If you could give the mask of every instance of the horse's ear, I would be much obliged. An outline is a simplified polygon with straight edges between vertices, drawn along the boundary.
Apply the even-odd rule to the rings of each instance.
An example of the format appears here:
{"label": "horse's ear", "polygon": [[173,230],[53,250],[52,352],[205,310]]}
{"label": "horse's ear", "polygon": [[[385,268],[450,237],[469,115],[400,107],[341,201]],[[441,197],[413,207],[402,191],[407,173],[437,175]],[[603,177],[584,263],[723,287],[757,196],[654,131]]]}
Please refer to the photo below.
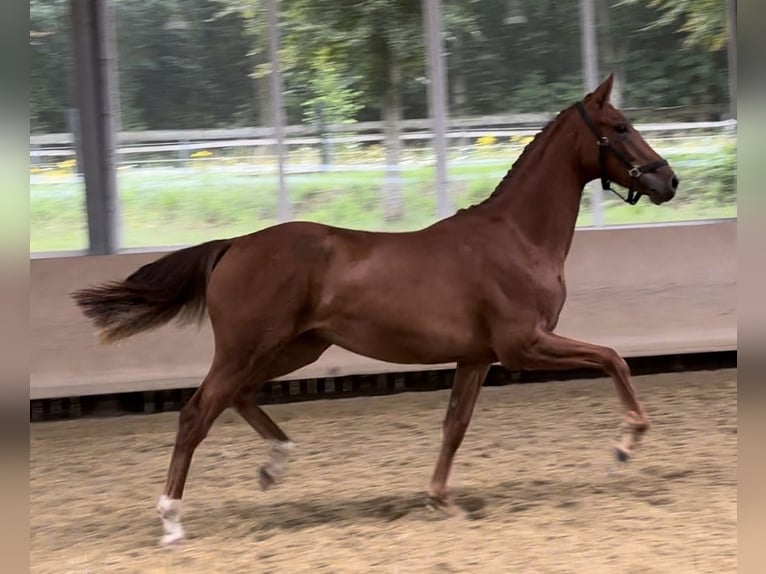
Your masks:
{"label": "horse's ear", "polygon": [[589,99],[592,99],[599,108],[603,107],[608,102],[609,102],[613,85],[614,79],[613,73],[610,73],[604,81],[590,94]]}

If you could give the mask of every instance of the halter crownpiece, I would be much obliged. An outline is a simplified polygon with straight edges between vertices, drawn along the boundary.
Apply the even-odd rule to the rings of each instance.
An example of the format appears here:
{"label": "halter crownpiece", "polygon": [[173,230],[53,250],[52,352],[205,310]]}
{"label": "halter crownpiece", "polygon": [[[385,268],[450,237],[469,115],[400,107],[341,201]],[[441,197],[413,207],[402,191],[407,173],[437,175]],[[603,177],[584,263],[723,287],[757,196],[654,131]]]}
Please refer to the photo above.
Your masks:
{"label": "halter crownpiece", "polygon": [[[667,161],[661,159],[645,165],[636,165],[618,149],[612,146],[607,137],[602,134],[587,112],[583,103],[578,100],[576,106],[585,123],[597,138],[599,149],[599,170],[603,190],[612,192],[625,202],[634,205],[638,202],[643,193],[637,190],[635,186],[642,175],[655,171],[661,167],[668,165]],[[627,167],[628,173],[631,179],[627,197],[623,196],[611,187],[611,183],[606,175],[605,166],[607,152],[610,152]]]}

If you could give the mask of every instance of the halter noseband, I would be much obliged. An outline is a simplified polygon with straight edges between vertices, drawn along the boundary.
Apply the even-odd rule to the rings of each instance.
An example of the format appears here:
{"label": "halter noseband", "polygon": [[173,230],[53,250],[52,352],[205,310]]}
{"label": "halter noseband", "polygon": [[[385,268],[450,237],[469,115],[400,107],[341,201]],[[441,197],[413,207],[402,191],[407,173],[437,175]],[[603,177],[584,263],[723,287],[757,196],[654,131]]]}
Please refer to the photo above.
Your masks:
{"label": "halter noseband", "polygon": [[[618,149],[612,146],[607,137],[603,136],[600,131],[587,112],[583,103],[578,100],[576,106],[585,123],[598,139],[599,151],[599,164],[600,176],[603,190],[612,192],[630,205],[635,205],[643,194],[634,187],[643,174],[655,171],[661,167],[669,165],[666,160],[658,160],[645,165],[636,165]],[[611,188],[611,183],[606,175],[605,166],[607,152],[610,152],[627,167],[627,171],[631,178],[627,198]]]}

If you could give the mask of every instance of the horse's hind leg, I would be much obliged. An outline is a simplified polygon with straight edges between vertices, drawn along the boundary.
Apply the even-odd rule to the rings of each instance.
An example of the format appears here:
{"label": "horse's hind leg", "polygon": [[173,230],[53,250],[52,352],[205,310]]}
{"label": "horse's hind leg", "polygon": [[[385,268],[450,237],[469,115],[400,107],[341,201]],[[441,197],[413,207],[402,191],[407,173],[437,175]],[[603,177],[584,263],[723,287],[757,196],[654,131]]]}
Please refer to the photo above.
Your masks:
{"label": "horse's hind leg", "polygon": [[264,491],[277,482],[284,476],[293,444],[287,435],[256,402],[256,395],[263,383],[287,374],[316,361],[331,344],[310,333],[306,333],[284,347],[270,363],[262,375],[255,381],[249,383],[238,392],[233,401],[233,407],[252,428],[271,444],[271,453],[268,461],[259,468],[259,477],[261,487]]}
{"label": "horse's hind leg", "polygon": [[179,415],[176,438],[167,474],[166,485],[157,505],[157,510],[164,526],[164,535],[160,541],[164,544],[178,542],[184,538],[184,532],[181,523],[181,500],[194,451],[204,439],[213,423],[229,403],[233,394],[246,378],[246,373],[224,362],[214,360],[214,364],[198,389],[182,408]]}
{"label": "horse's hind leg", "polygon": [[280,427],[255,402],[255,391],[237,398],[235,405],[236,410],[244,420],[266,440],[270,443],[270,451],[268,460],[259,467],[259,482],[262,490],[266,490],[280,480],[286,472],[290,454],[293,447],[293,443]]}
{"label": "horse's hind leg", "polygon": [[449,500],[447,482],[455,454],[463,439],[470,422],[476,402],[490,366],[489,364],[467,364],[459,363],[457,366],[447,411],[443,424],[442,444],[439,456],[432,478],[428,494],[430,505],[451,514],[461,514],[460,510]]}
{"label": "horse's hind leg", "polygon": [[198,389],[180,411],[177,434],[163,494],[158,501],[157,509],[160,515],[165,533],[161,542],[167,544],[179,541],[185,537],[181,522],[181,500],[194,451],[205,438],[213,423],[225,408],[231,404],[238,391],[261,369],[265,369],[268,362],[265,358],[279,349],[279,342],[274,340],[268,343],[264,341],[259,351],[244,354],[235,349],[223,352],[217,346],[216,354],[209,372]]}

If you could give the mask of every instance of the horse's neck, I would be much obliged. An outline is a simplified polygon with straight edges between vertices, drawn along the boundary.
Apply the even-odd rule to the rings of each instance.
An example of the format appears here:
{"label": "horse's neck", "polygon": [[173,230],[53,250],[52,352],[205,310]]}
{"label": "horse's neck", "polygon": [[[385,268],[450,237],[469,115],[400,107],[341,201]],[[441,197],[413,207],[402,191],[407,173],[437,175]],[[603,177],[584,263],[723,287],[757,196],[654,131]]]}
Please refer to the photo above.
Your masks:
{"label": "horse's neck", "polygon": [[576,133],[570,116],[561,116],[542,133],[537,136],[541,140],[533,142],[534,148],[527,149],[489,199],[480,206],[490,214],[511,224],[529,241],[557,259],[567,257],[573,237],[583,189],[587,181],[577,161],[576,150]]}

